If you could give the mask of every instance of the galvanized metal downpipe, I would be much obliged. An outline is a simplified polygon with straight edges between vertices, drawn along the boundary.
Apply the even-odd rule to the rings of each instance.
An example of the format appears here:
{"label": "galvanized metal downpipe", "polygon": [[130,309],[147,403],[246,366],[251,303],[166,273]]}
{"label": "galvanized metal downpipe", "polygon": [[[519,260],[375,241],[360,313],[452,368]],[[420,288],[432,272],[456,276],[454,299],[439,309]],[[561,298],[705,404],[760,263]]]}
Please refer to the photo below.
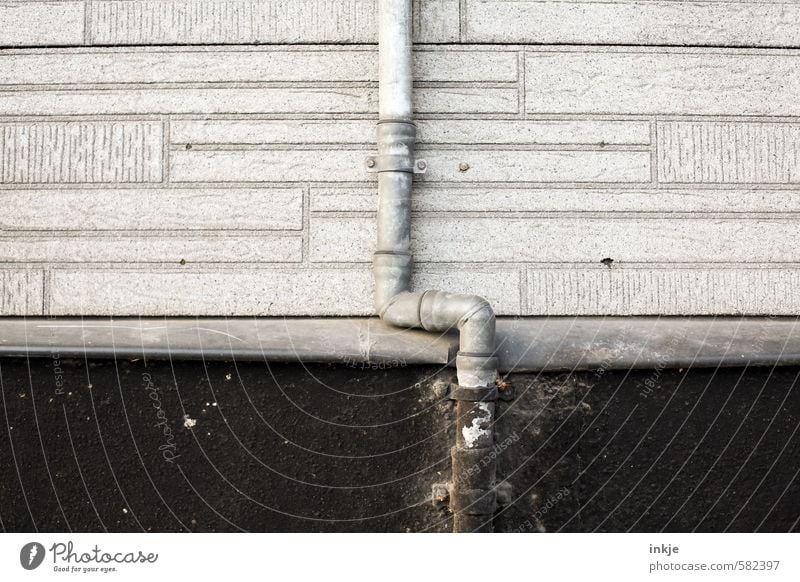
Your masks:
{"label": "galvanized metal downpipe", "polygon": [[375,309],[382,319],[395,326],[441,332],[456,328],[460,333],[460,343],[456,363],[458,382],[451,395],[457,402],[457,441],[452,450],[452,478],[449,489],[455,532],[491,531],[496,502],[493,422],[495,415],[497,360],[495,356],[495,315],[489,303],[481,297],[433,290],[419,293],[409,291],[412,267],[411,242],[411,200],[414,171],[425,169],[425,164],[415,161],[416,128],[412,119],[412,0],[379,0],[379,119],[377,131],[377,156],[368,160],[368,167],[378,172],[379,204],[377,218],[377,245],[373,263]]}

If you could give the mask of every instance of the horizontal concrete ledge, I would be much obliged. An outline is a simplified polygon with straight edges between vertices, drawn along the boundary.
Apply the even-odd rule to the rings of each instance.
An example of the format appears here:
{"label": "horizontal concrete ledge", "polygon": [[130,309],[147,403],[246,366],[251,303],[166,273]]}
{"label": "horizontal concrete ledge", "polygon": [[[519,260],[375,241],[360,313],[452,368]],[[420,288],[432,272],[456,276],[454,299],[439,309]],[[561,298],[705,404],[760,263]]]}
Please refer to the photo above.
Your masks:
{"label": "horizontal concrete ledge", "polygon": [[[339,319],[235,318],[0,318],[0,356],[41,357],[192,359],[227,360],[256,360],[282,362],[324,362],[355,365],[368,364],[391,366],[421,364],[452,365],[458,348],[456,333],[437,335],[420,331],[395,329],[374,318]],[[552,317],[548,318],[501,318],[498,322],[498,353],[501,371],[542,371],[762,365],[800,365],[800,317],[705,317],[685,318],[663,317]]]}

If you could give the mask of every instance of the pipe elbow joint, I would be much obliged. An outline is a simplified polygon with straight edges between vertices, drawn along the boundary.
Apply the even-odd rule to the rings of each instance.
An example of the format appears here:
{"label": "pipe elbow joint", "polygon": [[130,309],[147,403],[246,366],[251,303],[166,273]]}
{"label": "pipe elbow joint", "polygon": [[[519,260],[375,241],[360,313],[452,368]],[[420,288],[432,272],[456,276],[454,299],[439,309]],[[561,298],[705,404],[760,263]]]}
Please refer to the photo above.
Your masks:
{"label": "pipe elbow joint", "polygon": [[439,291],[428,291],[423,294],[420,309],[420,317],[423,327],[430,331],[443,331],[453,328],[458,328],[461,336],[461,351],[476,354],[491,355],[494,350],[495,325],[495,314],[488,301],[482,297],[476,295],[458,294]]}

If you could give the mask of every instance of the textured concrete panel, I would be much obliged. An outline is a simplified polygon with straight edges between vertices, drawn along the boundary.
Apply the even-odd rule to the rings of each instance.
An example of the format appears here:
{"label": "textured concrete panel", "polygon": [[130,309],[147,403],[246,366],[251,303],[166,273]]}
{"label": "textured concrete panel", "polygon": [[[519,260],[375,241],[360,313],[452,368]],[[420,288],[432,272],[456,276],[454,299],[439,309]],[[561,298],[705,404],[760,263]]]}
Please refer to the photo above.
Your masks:
{"label": "textured concrete panel", "polygon": [[460,39],[460,0],[415,0],[414,9],[414,42],[431,43],[457,43]]}
{"label": "textured concrete panel", "polygon": [[[599,2],[595,0],[465,0],[463,15],[459,0],[415,0],[414,41],[421,43],[516,43],[753,46],[796,46],[800,40],[798,7],[792,2],[749,2],[657,0],[653,1],[619,0]],[[376,43],[377,9],[375,0],[112,0],[88,2],[66,1],[9,0],[0,7],[0,23],[10,23],[0,30],[0,46],[38,46],[71,45],[92,45],[139,45]],[[84,3],[89,6],[84,19]]]}
{"label": "textured concrete panel", "polygon": [[[210,88],[176,88],[89,89],[22,91],[0,91],[0,115],[30,115],[41,116],[149,114],[286,113],[370,113],[377,110],[377,94],[375,90],[359,88],[233,88],[223,86]],[[477,93],[472,100],[478,102]]]}
{"label": "textured concrete panel", "polygon": [[[423,179],[427,182],[439,181],[458,182],[621,182],[641,183],[651,181],[650,152],[605,152],[583,151],[566,152],[514,151],[493,152],[488,150],[460,152],[419,150],[431,167]],[[322,156],[316,151],[275,150],[207,151],[193,149],[173,152],[170,174],[175,182],[212,182],[313,181],[325,182],[374,180],[374,174],[365,173],[362,162],[371,152],[367,150],[345,150],[331,151]],[[465,161],[471,165],[468,171],[461,171],[458,166]]]}
{"label": "textured concrete panel", "polygon": [[15,46],[67,46],[82,45],[84,41],[84,2],[66,0],[50,1],[4,0],[0,5],[0,47]]}
{"label": "textured concrete panel", "polygon": [[800,124],[752,122],[745,123],[704,122],[669,122],[657,124],[659,181],[664,182],[711,184],[736,183],[787,184],[800,182],[800,152],[797,144],[800,139]]}
{"label": "textured concrete panel", "polygon": [[[510,145],[585,145],[589,146],[650,145],[650,122],[634,121],[605,121],[585,120],[563,121],[529,120],[472,120],[449,119],[445,120],[421,120],[417,122],[419,144]],[[174,121],[171,127],[171,140],[173,144],[246,144],[250,145],[315,143],[319,144],[340,143],[369,145],[374,148],[376,125],[372,120],[217,120],[198,119]]]}
{"label": "textured concrete panel", "polygon": [[[305,47],[301,50],[262,47],[211,49],[162,47],[155,49],[77,49],[8,51],[0,55],[0,85],[101,84],[199,83],[310,82],[378,82],[378,54],[376,50],[345,48],[321,48]],[[515,50],[431,50],[416,51],[414,58],[414,74],[416,82],[478,82],[485,83],[516,82],[518,77],[518,58]]]}
{"label": "textured concrete panel", "polygon": [[[556,187],[532,187],[528,186],[506,187],[495,185],[472,185],[444,186],[434,184],[417,186],[412,199],[412,209],[424,212],[492,213],[497,212],[598,213],[723,213],[727,215],[762,213],[800,213],[800,193],[794,190],[744,189],[702,189],[689,187],[648,189],[593,188],[567,189]],[[316,212],[376,212],[378,199],[376,189],[370,186],[333,187],[315,187],[311,189],[311,211]]]}
{"label": "textured concrete panel", "polygon": [[[115,45],[187,44],[322,43],[373,43],[377,41],[377,5],[375,0],[113,0],[92,2],[90,38],[92,44]],[[458,0],[417,0],[416,4],[415,41],[420,42],[457,42],[459,27]]]}
{"label": "textured concrete panel", "polygon": [[60,230],[64,231],[87,230],[208,230],[298,230],[302,228],[303,204],[303,190],[296,188],[254,188],[216,189],[203,187],[187,189],[142,188],[134,189],[72,189],[0,190],[0,207],[7,209],[0,217],[0,230]]}
{"label": "textured concrete panel", "polygon": [[[589,313],[793,313],[797,306],[789,291],[800,257],[795,240],[800,213],[798,132],[799,52],[790,50],[546,47],[502,45],[428,46],[416,52],[419,157],[428,160],[428,173],[417,177],[413,200],[414,285],[482,294],[503,314]],[[89,47],[65,49],[8,49],[0,54],[0,205],[0,261],[9,273],[28,265],[47,276],[16,308],[40,313],[42,295],[58,314],[332,315],[366,315],[372,313],[370,264],[375,243],[376,176],[365,171],[364,158],[375,153],[376,55],[374,46],[306,46],[266,47]],[[232,26],[257,35],[258,20],[230,24],[235,1],[172,5],[121,1],[106,15],[122,35],[124,27],[145,22],[135,35],[205,34],[215,18],[220,41],[235,43]],[[470,35],[469,1],[421,2],[416,25],[455,40]],[[465,30],[444,18],[466,4]],[[160,29],[155,17],[176,18],[177,30]],[[425,9],[440,16],[423,23]],[[613,258],[610,270],[599,262]]]}
{"label": "textured concrete panel", "polygon": [[138,235],[68,235],[64,236],[28,235],[0,236],[0,262],[39,263],[82,263],[105,262],[136,263],[182,263],[225,262],[242,263],[299,262],[302,257],[302,242],[300,238],[263,233],[256,237],[234,236],[223,233],[199,235]]}
{"label": "textured concrete panel", "polygon": [[777,47],[800,45],[800,6],[793,2],[696,0],[691,2],[674,0],[466,0],[465,42],[527,43],[546,44],[613,44],[656,45],[772,46]]}
{"label": "textured concrete panel", "polygon": [[163,134],[161,122],[120,121],[105,122],[34,122],[0,123],[0,182],[7,184],[16,183],[131,183],[158,182],[162,179]]}
{"label": "textured concrete panel", "polygon": [[[212,270],[182,269],[159,269],[145,270],[86,268],[74,269],[60,268],[50,271],[47,297],[48,314],[69,315],[79,314],[204,315],[233,315],[298,316],[324,313],[332,315],[372,315],[372,273],[368,265],[356,267],[328,268],[254,268],[246,270],[228,267],[219,267]],[[518,269],[498,268],[459,268],[457,277],[451,267],[420,265],[412,282],[413,290],[444,289],[485,295],[501,314],[517,314],[520,310],[520,274]]]}
{"label": "textured concrete panel", "polygon": [[[596,151],[586,150],[566,151],[494,150],[434,151],[419,149],[420,154],[429,162],[429,170],[424,176],[424,181],[470,182],[532,182],[603,183],[642,183],[651,181],[651,154],[647,151]],[[467,163],[470,168],[466,171],[460,170],[462,163]]]}
{"label": "textured concrete panel", "polygon": [[42,270],[30,268],[24,269],[0,268],[0,316],[43,315],[43,302],[44,274]]}
{"label": "textured concrete panel", "polygon": [[800,102],[794,97],[800,89],[800,54],[796,51],[739,50],[725,49],[609,49],[565,49],[561,50],[531,49],[526,50],[526,108],[529,113],[683,114],[690,115],[800,115]]}
{"label": "textured concrete panel", "polygon": [[367,314],[371,309],[372,277],[369,269],[266,269],[216,268],[212,270],[122,270],[79,268],[75,269],[56,269],[51,272],[47,300],[47,313],[56,315],[97,314],[101,313],[155,315],[232,315],[299,316],[326,313],[332,315]]}
{"label": "textured concrete panel", "polygon": [[374,37],[378,6],[370,0],[121,0],[92,2],[91,15],[91,44],[113,45],[261,43],[326,42],[370,42]]}
{"label": "textured concrete panel", "polygon": [[613,121],[579,120],[554,121],[546,120],[479,120],[451,120],[441,121],[425,120],[418,123],[419,138],[422,143],[439,143],[472,145],[479,144],[512,144],[549,145],[553,144],[606,146],[613,145],[650,145],[650,123],[641,121]]}
{"label": "textured concrete panel", "polygon": [[[0,91],[0,115],[60,115],[179,114],[324,114],[333,113],[356,114],[377,114],[377,90],[369,88],[228,88],[160,88],[144,89],[139,87],[128,89],[92,89],[24,91]],[[415,95],[415,110],[420,113],[516,113],[519,109],[517,88],[460,88],[420,88]]]}
{"label": "textured concrete panel", "polygon": [[319,150],[257,150],[235,151],[206,151],[194,149],[173,151],[170,172],[171,179],[176,182],[285,182],[374,180],[374,175],[366,172],[363,166],[364,159],[372,152],[352,150],[325,151],[323,155]]}
{"label": "textured concrete panel", "polygon": [[358,144],[367,147],[374,147],[376,128],[375,122],[370,120],[258,120],[251,119],[243,120],[223,119],[219,120],[192,119],[174,121],[171,125],[171,143],[178,145],[196,144],[246,145],[303,144]]}
{"label": "textured concrete panel", "polygon": [[607,267],[529,268],[527,277],[529,285],[529,315],[635,315],[650,314],[673,315],[711,315],[719,313],[757,315],[776,313],[797,314],[800,310],[800,296],[796,293],[800,280],[800,269],[790,268],[716,266],[708,265],[689,268],[656,269],[645,267]]}
{"label": "textured concrete panel", "polygon": [[[670,263],[703,262],[710,259],[721,262],[800,262],[800,249],[792,237],[797,228],[797,220],[781,219],[760,220],[685,218],[594,218],[590,217],[520,218],[505,216],[449,216],[433,213],[415,216],[412,228],[412,247],[415,257],[424,262],[473,263],[514,262],[561,262],[600,263],[601,259],[610,258],[617,262],[657,262]],[[314,214],[310,226],[311,261],[336,262],[370,261],[375,242],[374,218],[341,216],[336,217]]]}

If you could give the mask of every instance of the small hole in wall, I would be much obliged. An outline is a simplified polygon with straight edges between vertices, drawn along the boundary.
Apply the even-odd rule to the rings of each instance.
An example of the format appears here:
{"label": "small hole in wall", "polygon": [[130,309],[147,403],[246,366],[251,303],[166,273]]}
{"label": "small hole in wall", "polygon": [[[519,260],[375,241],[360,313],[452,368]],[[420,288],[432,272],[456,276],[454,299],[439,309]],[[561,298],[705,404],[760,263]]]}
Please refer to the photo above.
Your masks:
{"label": "small hole in wall", "polygon": [[184,265],[186,264],[186,260],[182,258],[181,260],[180,258],[180,262],[179,260],[180,265]]}
{"label": "small hole in wall", "polygon": [[191,150],[192,148],[192,144],[187,143],[185,147],[186,150]]}
{"label": "small hole in wall", "polygon": [[614,263],[614,259],[610,258],[605,258],[600,261],[600,263],[601,263],[609,268],[611,268],[613,263]]}

